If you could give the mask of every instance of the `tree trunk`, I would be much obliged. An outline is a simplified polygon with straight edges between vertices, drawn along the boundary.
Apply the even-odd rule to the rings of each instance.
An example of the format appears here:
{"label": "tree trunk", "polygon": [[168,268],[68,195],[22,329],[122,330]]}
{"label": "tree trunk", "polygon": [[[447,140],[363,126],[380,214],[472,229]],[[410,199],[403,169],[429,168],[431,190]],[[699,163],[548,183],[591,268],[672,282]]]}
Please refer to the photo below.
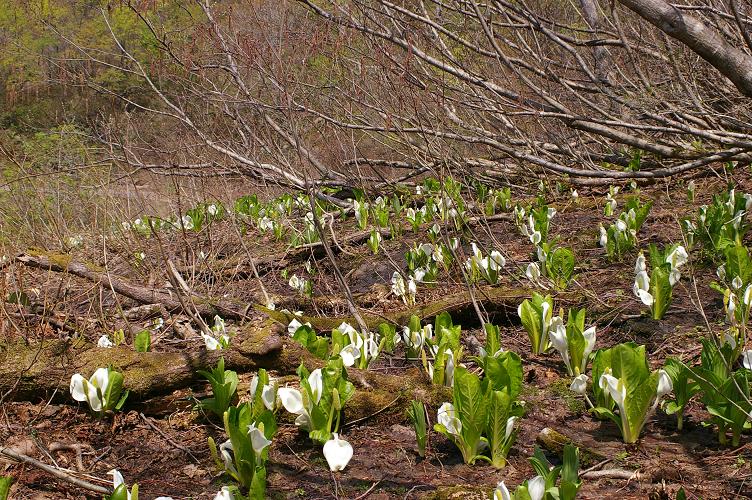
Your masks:
{"label": "tree trunk", "polygon": [[670,36],[683,43],[732,81],[739,91],[747,97],[752,97],[752,56],[728,43],[720,34],[697,19],[681,11],[663,0],[619,0],[619,2]]}

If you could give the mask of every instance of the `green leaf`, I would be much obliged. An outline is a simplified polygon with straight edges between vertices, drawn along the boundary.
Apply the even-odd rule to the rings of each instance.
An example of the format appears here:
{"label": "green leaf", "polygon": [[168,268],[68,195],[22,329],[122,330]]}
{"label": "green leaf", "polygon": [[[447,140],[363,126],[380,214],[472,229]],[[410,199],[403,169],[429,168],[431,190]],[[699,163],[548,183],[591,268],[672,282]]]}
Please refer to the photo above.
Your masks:
{"label": "green leaf", "polygon": [[561,500],[574,500],[582,482],[579,478],[579,449],[571,444],[567,444],[564,448],[563,453],[563,463],[560,475],[561,479],[559,488]]}
{"label": "green leaf", "polygon": [[20,292],[14,292],[16,291],[10,293],[7,297],[6,302],[13,304],[17,304],[21,305],[25,307],[30,307],[31,305],[30,299],[26,293],[22,291]]}
{"label": "green leaf", "polygon": [[10,476],[0,476],[0,500],[7,500],[14,478]]}
{"label": "green leaf", "polygon": [[585,309],[569,309],[566,330],[567,341],[570,358],[570,362],[574,375],[579,375],[584,364],[583,359],[587,342],[584,336],[584,328],[586,312]]}
{"label": "green leaf", "polygon": [[137,352],[147,352],[150,350],[151,342],[151,333],[147,330],[143,330],[137,334],[134,340],[134,347]]}
{"label": "green leaf", "polygon": [[128,490],[126,484],[121,484],[116,488],[115,488],[112,494],[109,498],[112,500],[128,500]]}
{"label": "green leaf", "polygon": [[565,289],[568,285],[573,275],[575,264],[575,258],[573,253],[570,249],[563,247],[559,247],[548,254],[547,264],[549,276],[553,279],[558,289]]}
{"label": "green leaf", "polygon": [[669,279],[669,272],[664,265],[652,269],[650,284],[650,292],[654,300],[652,307],[652,318],[658,320],[662,319],[671,303],[672,299],[672,288]]}
{"label": "green leaf", "polygon": [[[462,424],[461,434],[466,447],[465,451],[475,455],[480,443],[480,439],[486,425],[488,403],[483,393],[479,377],[460,365],[455,368],[453,395],[455,409]],[[468,455],[463,453],[467,462]]]}
{"label": "green leaf", "polygon": [[522,388],[523,372],[521,357],[513,351],[505,351],[495,358],[491,357],[487,358],[485,368],[485,375],[484,384],[489,386],[492,391],[507,391],[512,399],[516,399],[520,393]]}
{"label": "green leaf", "polygon": [[105,394],[103,394],[106,402],[106,406],[103,411],[115,408],[119,401],[123,385],[123,374],[114,370],[108,367],[109,373],[109,383]]}
{"label": "green leaf", "polygon": [[[506,465],[506,459],[507,453],[512,443],[507,443],[505,437],[507,420],[510,416],[511,402],[508,392],[504,391],[490,391],[486,398],[489,402],[488,413],[488,425],[485,433],[489,443],[491,455],[491,463],[495,468],[500,469]],[[514,434],[509,439],[514,441]]]}
{"label": "green leaf", "polygon": [[121,395],[121,396],[114,407],[114,410],[119,411],[122,409],[128,397],[130,392],[129,390],[125,390]]}
{"label": "green leaf", "polygon": [[741,279],[744,284],[749,283],[752,272],[752,262],[750,259],[749,253],[746,247],[742,245],[736,245],[734,246],[730,246],[725,250],[726,262],[725,266],[727,275],[729,281],[737,276]]}
{"label": "green leaf", "polygon": [[495,353],[498,352],[501,347],[500,338],[500,328],[490,323],[485,323],[484,328],[486,335],[486,343],[485,347],[486,353],[490,356],[494,356]]}

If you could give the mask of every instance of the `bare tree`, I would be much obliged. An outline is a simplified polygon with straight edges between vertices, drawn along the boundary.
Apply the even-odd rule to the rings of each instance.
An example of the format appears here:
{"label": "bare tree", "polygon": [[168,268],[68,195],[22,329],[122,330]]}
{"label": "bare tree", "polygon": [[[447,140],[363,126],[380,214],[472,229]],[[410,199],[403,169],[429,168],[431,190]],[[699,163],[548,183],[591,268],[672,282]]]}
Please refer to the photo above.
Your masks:
{"label": "bare tree", "polygon": [[[731,0],[693,0],[677,6],[658,0],[579,0],[578,4],[509,0],[319,1],[303,0],[260,3],[256,10],[197,0],[204,17],[195,24],[190,41],[173,39],[154,19],[132,6],[151,31],[164,57],[156,70],[133,55],[112,30],[114,48],[110,55],[82,46],[72,37],[62,34],[87,59],[140,79],[152,95],[147,105],[90,80],[88,85],[121,98],[136,111],[120,120],[138,120],[136,127],[120,122],[102,130],[115,158],[137,168],[190,175],[200,172],[230,173],[303,191],[308,186],[379,187],[427,172],[454,172],[498,181],[513,176],[547,173],[568,176],[571,182],[598,184],[620,179],[659,179],[724,162],[752,160],[752,56],[750,7]],[[146,117],[160,130],[173,126],[174,136],[149,135],[138,129]],[[318,190],[318,195],[342,203]]]}

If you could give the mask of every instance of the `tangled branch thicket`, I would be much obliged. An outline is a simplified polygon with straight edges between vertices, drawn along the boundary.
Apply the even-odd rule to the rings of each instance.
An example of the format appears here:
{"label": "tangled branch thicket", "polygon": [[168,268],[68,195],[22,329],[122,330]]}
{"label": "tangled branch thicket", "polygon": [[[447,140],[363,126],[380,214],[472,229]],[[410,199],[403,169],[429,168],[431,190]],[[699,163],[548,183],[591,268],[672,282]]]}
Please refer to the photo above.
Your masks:
{"label": "tangled branch thicket", "polygon": [[[188,28],[167,31],[156,16],[131,6],[151,33],[159,56],[149,61],[137,57],[108,21],[114,45],[110,54],[84,46],[71,36],[61,33],[96,70],[104,65],[139,81],[145,93],[137,98],[88,78],[87,84],[122,99],[134,112],[121,117],[103,132],[117,159],[138,168],[189,175],[231,173],[301,189],[312,179],[321,185],[378,187],[429,171],[451,171],[492,179],[549,172],[570,177],[574,183],[607,183],[614,179],[657,179],[726,162],[750,162],[752,147],[752,50],[749,9],[733,0],[670,5],[662,0],[624,0],[614,3],[581,0],[577,5],[542,1],[379,1],[317,2],[302,0],[294,2],[260,2],[255,10],[202,1]],[[137,130],[145,118],[172,132],[167,136]],[[121,132],[127,121],[132,121],[131,134]]]}

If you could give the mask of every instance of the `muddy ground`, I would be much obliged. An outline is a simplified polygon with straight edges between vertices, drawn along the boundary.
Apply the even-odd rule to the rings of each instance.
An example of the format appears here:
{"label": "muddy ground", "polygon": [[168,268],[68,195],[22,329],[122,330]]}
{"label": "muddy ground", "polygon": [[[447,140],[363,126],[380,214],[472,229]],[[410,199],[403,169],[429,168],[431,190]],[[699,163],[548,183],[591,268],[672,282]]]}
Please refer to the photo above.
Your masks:
{"label": "muddy ground", "polygon": [[[633,478],[585,478],[579,498],[674,498],[681,486],[690,498],[752,498],[750,436],[745,434],[738,449],[719,446],[714,430],[701,424],[708,416],[696,401],[688,408],[683,432],[676,432],[676,419],[659,410],[646,427],[638,445],[624,446],[615,425],[590,417],[582,401],[572,395],[564,367],[557,353],[532,357],[528,339],[511,304],[489,305],[494,323],[502,325],[503,348],[518,352],[524,359],[526,413],[506,468],[498,471],[482,463],[466,467],[457,449],[440,434],[432,433],[427,458],[418,457],[414,434],[402,412],[387,405],[372,408],[372,417],[346,424],[342,434],[354,446],[355,455],[344,473],[330,474],[319,446],[311,445],[282,412],[280,430],[271,447],[268,469],[268,498],[486,498],[499,480],[515,486],[535,474],[528,461],[542,428],[554,428],[606,459],[582,465],[582,470],[628,469],[640,472]],[[175,498],[212,498],[227,479],[217,474],[207,446],[207,437],[224,440],[221,426],[193,408],[197,398],[207,397],[208,385],[200,383],[152,400],[127,402],[123,413],[98,421],[64,394],[42,394],[30,401],[15,401],[13,390],[5,393],[0,413],[0,439],[8,445],[43,462],[65,468],[95,484],[109,484],[108,470],[118,468],[129,483],[138,481],[142,499],[166,494]],[[703,312],[715,332],[724,327],[721,297],[707,286],[715,277],[715,267],[693,251],[691,269],[674,292],[674,302],[663,320],[656,322],[641,314],[641,304],[632,294],[634,255],[612,264],[597,245],[598,224],[613,218],[603,217],[603,191],[581,189],[578,205],[564,195],[554,203],[560,211],[552,223],[552,233],[576,251],[578,277],[567,291],[555,295],[557,305],[587,307],[598,328],[597,349],[628,341],[645,344],[654,368],[668,356],[696,359],[700,350],[699,338],[708,334]],[[288,275],[308,276],[303,260],[288,258],[295,253],[259,234],[246,234],[246,250],[238,244],[238,233],[220,222],[194,234],[145,239],[132,234],[108,239],[106,263],[99,240],[69,252],[74,260],[106,265],[110,272],[158,289],[167,281],[161,256],[167,254],[184,269],[189,285],[202,294],[249,304],[262,300],[258,284],[243,263],[249,254],[289,259]],[[12,266],[4,268],[6,293],[21,284],[48,313],[74,324],[77,334],[94,342],[103,333],[120,328],[137,329],[150,323],[125,325],[116,312],[139,305],[106,289],[73,276]],[[681,241],[678,219],[691,213],[726,186],[726,178],[698,179],[696,203],[688,204],[681,181],[641,188],[641,197],[655,199],[655,205],[639,235],[641,245]],[[366,245],[344,246],[337,258],[361,308],[379,314],[405,308],[388,290],[393,267],[382,255],[372,256]],[[318,316],[348,314],[325,256],[314,262],[315,301],[294,297],[279,269],[261,270],[265,284],[277,303]],[[468,238],[502,250],[507,259],[506,273],[499,287],[527,288],[524,269],[531,256],[531,246],[509,219],[474,227],[475,235]],[[10,498],[100,498],[29,465],[2,463],[0,471],[17,479]],[[183,314],[166,314],[164,332],[155,339],[154,350],[200,350],[204,345]],[[28,317],[13,316],[7,303],[1,329],[5,344],[24,336],[31,342],[72,335]],[[455,311],[454,321],[462,324],[467,351],[472,353],[484,339],[473,310]],[[433,288],[421,287],[417,299],[425,304],[464,288],[456,274]],[[399,238],[381,243],[394,261],[404,266],[404,250],[414,241],[426,241],[425,236],[407,231]],[[400,347],[394,355],[383,355],[370,370],[399,375],[409,365]],[[752,191],[748,177],[740,171],[734,180],[739,191]],[[357,231],[349,224],[337,232],[338,239]],[[242,374],[241,392],[245,392],[251,374]],[[248,322],[262,322],[260,314],[250,312]],[[135,251],[147,254],[142,263],[132,259]],[[429,409],[435,419],[436,406]]]}

